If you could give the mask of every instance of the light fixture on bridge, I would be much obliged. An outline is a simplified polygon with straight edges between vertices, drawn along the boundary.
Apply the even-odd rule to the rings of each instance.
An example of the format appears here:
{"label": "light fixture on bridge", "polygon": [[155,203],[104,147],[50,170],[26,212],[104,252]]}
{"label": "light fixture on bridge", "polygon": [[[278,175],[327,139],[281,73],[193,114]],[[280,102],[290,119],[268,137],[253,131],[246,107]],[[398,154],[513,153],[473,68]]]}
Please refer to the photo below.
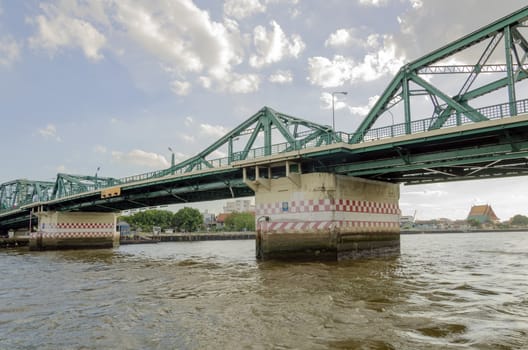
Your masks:
{"label": "light fixture on bridge", "polygon": [[98,189],[98,173],[100,169],[100,166],[98,166],[96,170],[95,174],[94,178],[95,177],[94,185],[95,189]]}
{"label": "light fixture on bridge", "polygon": [[338,94],[347,95],[347,92],[345,91],[337,91],[331,93],[332,97],[332,131],[335,132],[335,109],[334,105],[335,95]]}

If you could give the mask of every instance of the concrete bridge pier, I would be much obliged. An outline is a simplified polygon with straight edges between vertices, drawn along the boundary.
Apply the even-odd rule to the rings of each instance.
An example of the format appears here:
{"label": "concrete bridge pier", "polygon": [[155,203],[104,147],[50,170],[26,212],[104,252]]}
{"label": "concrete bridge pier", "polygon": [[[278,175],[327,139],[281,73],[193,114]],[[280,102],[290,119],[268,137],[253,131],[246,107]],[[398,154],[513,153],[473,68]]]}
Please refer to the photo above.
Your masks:
{"label": "concrete bridge pier", "polygon": [[286,163],[286,176],[277,178],[261,177],[262,169],[255,171],[255,180],[249,180],[244,170],[244,180],[255,192],[257,238],[256,243],[256,254],[259,259],[313,259],[333,260],[356,259],[381,256],[396,256],[400,254],[399,207],[399,185],[327,173],[316,173],[300,174],[300,165],[294,168],[299,170],[295,173],[290,172],[290,163]]}
{"label": "concrete bridge pier", "polygon": [[116,230],[116,222],[117,214],[104,212],[73,212],[43,211],[37,213],[39,225],[37,232],[32,232],[30,236],[29,247],[32,250],[46,250],[79,249],[111,248],[119,244],[119,234]]}

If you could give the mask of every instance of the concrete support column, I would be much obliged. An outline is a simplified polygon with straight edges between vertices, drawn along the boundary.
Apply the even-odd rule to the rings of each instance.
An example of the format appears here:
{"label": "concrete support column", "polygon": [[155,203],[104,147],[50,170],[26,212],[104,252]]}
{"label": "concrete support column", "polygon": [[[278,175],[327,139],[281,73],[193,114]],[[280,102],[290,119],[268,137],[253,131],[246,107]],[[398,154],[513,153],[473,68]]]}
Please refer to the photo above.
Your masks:
{"label": "concrete support column", "polygon": [[265,186],[261,186],[262,180],[257,177],[254,181],[246,180],[247,184],[255,191],[257,239],[257,257],[265,259],[325,259],[336,260],[399,255],[400,249],[399,216],[399,185],[395,184],[362,179],[328,173],[293,174],[287,169],[288,176],[280,178],[266,179]]}
{"label": "concrete support column", "polygon": [[119,243],[119,234],[116,230],[116,220],[117,216],[115,213],[97,212],[65,212],[50,211],[37,213],[39,224],[37,232],[32,232],[30,238],[29,246],[31,250],[45,250],[78,249],[111,248]]}

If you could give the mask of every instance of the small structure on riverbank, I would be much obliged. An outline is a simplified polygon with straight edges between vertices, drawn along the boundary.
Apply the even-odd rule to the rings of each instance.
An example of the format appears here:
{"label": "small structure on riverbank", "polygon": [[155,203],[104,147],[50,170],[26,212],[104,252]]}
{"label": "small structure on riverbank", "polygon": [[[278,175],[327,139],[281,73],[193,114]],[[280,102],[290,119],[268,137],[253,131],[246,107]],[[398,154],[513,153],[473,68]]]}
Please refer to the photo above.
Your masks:
{"label": "small structure on riverbank", "polygon": [[474,205],[471,209],[469,215],[468,213],[467,221],[475,221],[481,224],[491,224],[498,223],[499,219],[494,212],[490,205]]}

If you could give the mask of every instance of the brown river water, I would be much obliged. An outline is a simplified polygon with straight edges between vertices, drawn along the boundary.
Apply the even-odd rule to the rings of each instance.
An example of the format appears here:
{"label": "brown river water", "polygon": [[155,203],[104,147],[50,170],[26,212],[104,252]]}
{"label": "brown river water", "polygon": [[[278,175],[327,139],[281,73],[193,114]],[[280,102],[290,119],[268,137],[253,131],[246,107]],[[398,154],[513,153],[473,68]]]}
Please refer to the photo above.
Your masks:
{"label": "brown river water", "polygon": [[528,233],[508,233],[437,234],[401,235],[401,256],[393,258],[334,263],[256,262],[254,255],[254,241],[226,241],[184,242],[122,246],[114,250],[41,252],[0,249],[0,349],[528,349]]}

